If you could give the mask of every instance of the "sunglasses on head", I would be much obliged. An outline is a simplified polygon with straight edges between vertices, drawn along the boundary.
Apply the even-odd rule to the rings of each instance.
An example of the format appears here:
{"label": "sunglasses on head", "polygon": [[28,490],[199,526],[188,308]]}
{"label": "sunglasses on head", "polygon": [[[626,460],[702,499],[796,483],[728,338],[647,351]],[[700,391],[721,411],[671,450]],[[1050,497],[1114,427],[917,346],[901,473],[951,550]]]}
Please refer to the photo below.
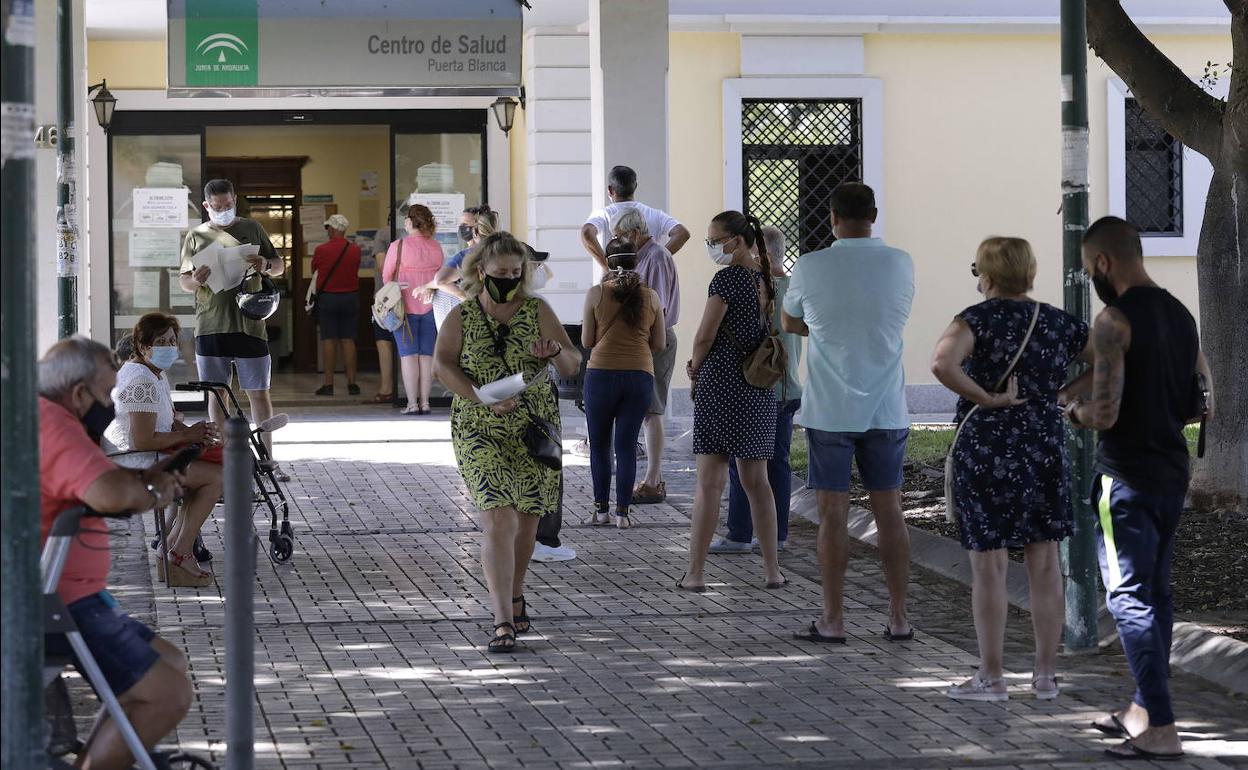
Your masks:
{"label": "sunglasses on head", "polygon": [[971,263],[971,272],[972,276],[976,277],[980,277],[980,272],[976,262]]}

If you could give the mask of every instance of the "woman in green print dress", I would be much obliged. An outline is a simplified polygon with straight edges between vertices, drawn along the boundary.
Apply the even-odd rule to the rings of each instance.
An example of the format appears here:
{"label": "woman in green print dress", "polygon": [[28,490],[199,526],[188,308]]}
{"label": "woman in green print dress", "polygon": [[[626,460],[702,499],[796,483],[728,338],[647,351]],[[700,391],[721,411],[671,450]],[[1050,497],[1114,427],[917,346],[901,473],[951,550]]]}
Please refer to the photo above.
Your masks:
{"label": "woman in green print dress", "polygon": [[524,294],[525,279],[531,268],[528,248],[507,232],[496,232],[466,256],[462,267],[465,298],[460,311],[449,315],[440,330],[435,350],[435,372],[440,382],[454,393],[451,417],[453,444],[461,474],[481,514],[484,537],[481,555],[496,626],[487,648],[491,652],[512,652],[518,635],[530,629],[522,588],[541,516],[557,507],[561,472],[543,466],[527,453],[522,437],[532,415],[560,425],[559,408],[554,389],[537,384],[511,400],[485,406],[476,395],[473,388],[520,372],[529,381],[552,364],[565,376],[577,373],[581,357],[546,301]]}

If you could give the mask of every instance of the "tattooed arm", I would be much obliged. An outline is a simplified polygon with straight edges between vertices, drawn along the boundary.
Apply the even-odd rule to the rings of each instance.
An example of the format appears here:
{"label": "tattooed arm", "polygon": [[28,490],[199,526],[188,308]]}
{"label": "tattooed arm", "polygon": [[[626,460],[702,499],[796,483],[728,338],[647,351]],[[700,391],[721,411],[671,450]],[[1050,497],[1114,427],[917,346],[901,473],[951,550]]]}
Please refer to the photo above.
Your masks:
{"label": "tattooed arm", "polygon": [[1098,430],[1106,430],[1112,427],[1118,420],[1124,386],[1125,353],[1130,345],[1130,324],[1120,310],[1111,307],[1102,311],[1095,320],[1092,330],[1092,343],[1094,355],[1091,399],[1085,401],[1077,398],[1068,405],[1067,414],[1074,424]]}

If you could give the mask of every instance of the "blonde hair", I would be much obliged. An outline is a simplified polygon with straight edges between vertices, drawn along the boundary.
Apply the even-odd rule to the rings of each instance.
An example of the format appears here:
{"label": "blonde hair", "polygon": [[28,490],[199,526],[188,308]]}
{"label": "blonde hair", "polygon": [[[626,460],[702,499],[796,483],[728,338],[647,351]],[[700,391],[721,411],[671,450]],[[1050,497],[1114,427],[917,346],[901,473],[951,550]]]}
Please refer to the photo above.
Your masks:
{"label": "blonde hair", "polygon": [[1037,272],[1037,263],[1032,249],[1028,241],[1022,238],[993,236],[984,240],[977,249],[976,264],[980,274],[990,278],[995,288],[1006,294],[1024,294],[1032,289]]}
{"label": "blonde hair", "polygon": [[497,214],[487,206],[477,207],[474,213],[475,223],[474,227],[478,238],[483,240],[498,231],[497,226]]}
{"label": "blonde hair", "polygon": [[461,286],[467,297],[477,297],[483,289],[483,283],[478,274],[478,268],[485,270],[497,259],[504,256],[518,256],[522,258],[523,278],[520,291],[524,295],[532,269],[532,263],[529,257],[529,249],[509,232],[500,230],[493,233],[484,239],[465,256],[461,270]]}

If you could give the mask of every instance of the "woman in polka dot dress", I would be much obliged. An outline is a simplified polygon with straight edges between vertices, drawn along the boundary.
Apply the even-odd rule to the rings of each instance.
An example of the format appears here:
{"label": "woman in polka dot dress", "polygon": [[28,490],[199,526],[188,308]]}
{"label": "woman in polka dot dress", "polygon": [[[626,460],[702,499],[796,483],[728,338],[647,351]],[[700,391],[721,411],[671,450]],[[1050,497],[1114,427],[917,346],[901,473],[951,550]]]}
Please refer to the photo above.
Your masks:
{"label": "woman in polka dot dress", "polygon": [[[711,281],[708,299],[694,342],[693,356],[687,366],[693,386],[695,405],[694,443],[697,471],[688,571],[676,586],[696,592],[705,591],[704,564],[718,520],[720,501],[727,479],[728,463],[734,459],[749,502],[763,560],[766,588],[779,588],[787,582],[778,570],[776,508],[767,477],[767,461],[773,457],[777,407],[774,390],[754,387],[746,382],[742,370],[742,359],[764,339],[775,294],[771,279],[771,269],[758,220],[733,210],[716,215],[708,229],[707,247],[712,261],[725,266]],[[758,258],[750,251],[757,245]]]}

